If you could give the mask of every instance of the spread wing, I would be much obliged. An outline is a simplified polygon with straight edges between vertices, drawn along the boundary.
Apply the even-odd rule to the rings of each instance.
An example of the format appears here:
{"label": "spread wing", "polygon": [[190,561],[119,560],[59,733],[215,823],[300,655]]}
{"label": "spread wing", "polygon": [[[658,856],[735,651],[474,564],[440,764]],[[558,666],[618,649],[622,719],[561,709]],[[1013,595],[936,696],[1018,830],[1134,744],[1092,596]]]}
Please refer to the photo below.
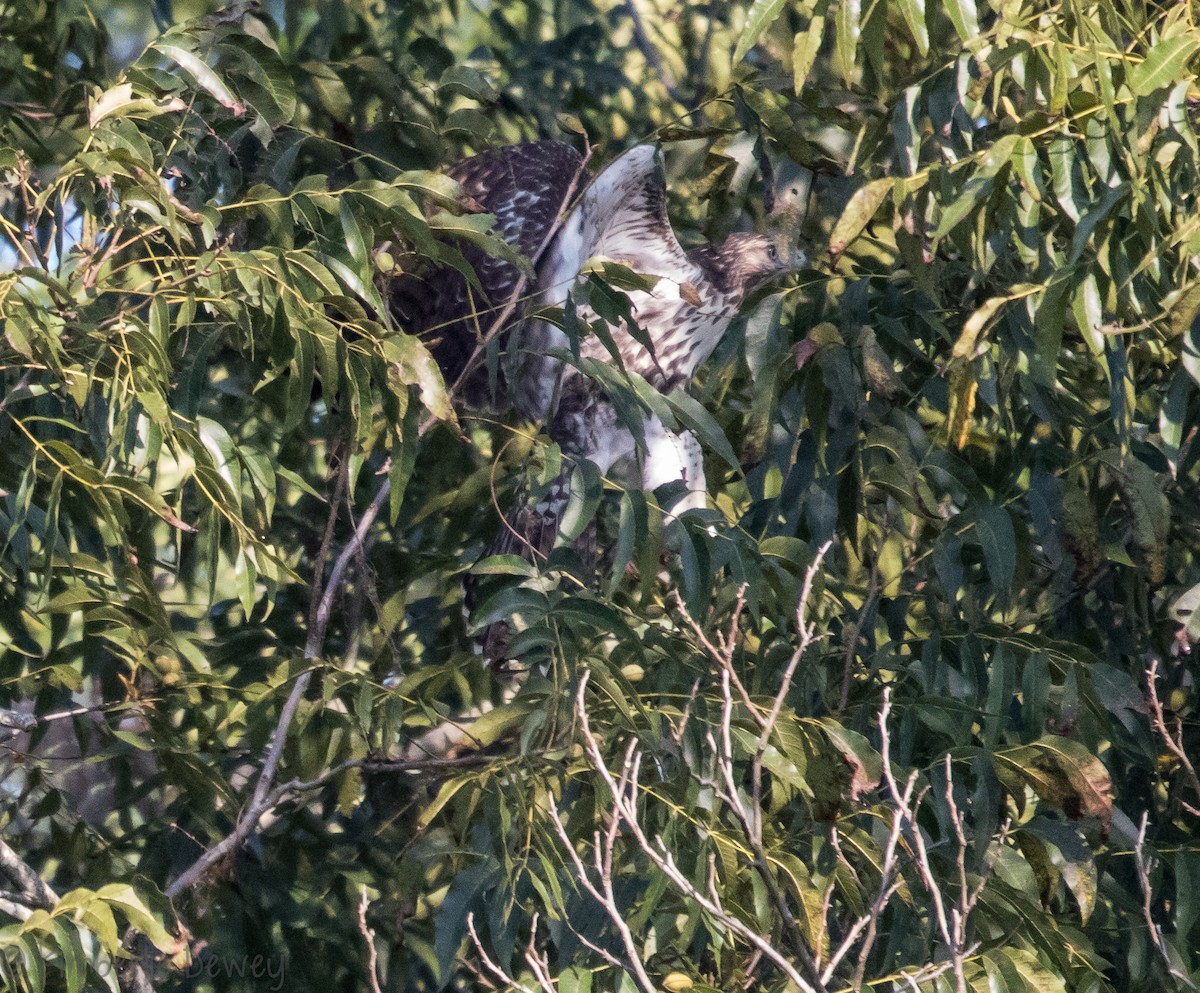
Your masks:
{"label": "spread wing", "polygon": [[667,215],[665,176],[660,152],[655,145],[639,145],[615,159],[592,181],[566,219],[560,232],[539,268],[539,281],[543,288],[543,302],[560,305],[585,262],[593,256],[604,256],[624,261],[639,272],[674,279],[692,279],[698,270],[678,243]]}
{"label": "spread wing", "polygon": [[[661,154],[656,145],[638,145],[618,157],[596,176],[576,203],[538,266],[541,305],[562,306],[586,261],[598,255],[622,261],[642,274],[661,277],[653,293],[631,292],[628,296],[639,317],[648,316],[679,303],[681,288],[684,295],[703,278],[702,272],[679,245],[667,215],[665,177]],[[553,405],[560,363],[546,354],[553,349],[567,347],[566,337],[559,329],[544,321],[528,321],[511,356],[515,376],[524,385],[517,401],[523,415],[539,421],[547,417]],[[653,361],[643,370],[647,356],[628,336],[615,328],[623,353],[629,345],[628,367],[653,376]]]}
{"label": "spread wing", "polygon": [[643,145],[635,148],[615,161],[608,169],[626,173],[627,189],[618,206],[602,226],[594,243],[586,247],[589,256],[600,255],[623,261],[636,271],[678,282],[696,278],[696,267],[679,244],[667,215],[665,176],[661,154],[655,146]]}
{"label": "spread wing", "polygon": [[[559,215],[571,188],[580,177],[581,155],[570,146],[554,140],[515,145],[487,151],[456,164],[447,173],[459,183],[465,194],[496,218],[495,233],[527,257],[534,256]],[[507,301],[519,277],[517,269],[509,263],[469,248],[472,254],[468,256],[490,302],[499,306]]]}

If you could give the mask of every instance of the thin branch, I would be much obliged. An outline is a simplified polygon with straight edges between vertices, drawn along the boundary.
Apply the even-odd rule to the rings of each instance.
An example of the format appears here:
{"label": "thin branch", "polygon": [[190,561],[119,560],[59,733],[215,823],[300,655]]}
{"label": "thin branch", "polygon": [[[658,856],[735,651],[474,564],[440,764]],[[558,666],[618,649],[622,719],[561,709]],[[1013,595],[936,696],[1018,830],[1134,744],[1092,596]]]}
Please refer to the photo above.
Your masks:
{"label": "thin branch", "polygon": [[49,909],[57,903],[58,897],[54,891],[4,840],[0,838],[0,869],[17,887],[25,902],[35,907]]}
{"label": "thin branch", "polygon": [[1150,878],[1155,868],[1155,860],[1146,853],[1146,837],[1149,813],[1145,810],[1142,815],[1134,848],[1135,864],[1142,897],[1142,915],[1149,937],[1170,975],[1190,989],[1195,990],[1200,989],[1190,977],[1179,969],[1173,961],[1163,932],[1154,920],[1152,908],[1153,898],[1153,891]]}
{"label": "thin branch", "polygon": [[[740,623],[745,604],[746,584],[739,588],[732,617],[725,635],[715,645],[688,611],[677,592],[675,598],[680,613],[720,672],[722,704],[719,744],[709,732],[710,748],[724,785],[710,784],[735,814],[754,856],[754,867],[780,915],[792,950],[810,976],[813,987],[821,989],[825,982],[807,940],[771,867],[770,860],[762,844],[762,762],[770,735],[778,719],[798,663],[816,636],[815,626],[806,621],[807,604],[816,574],[829,547],[828,542],[819,552],[806,573],[796,612],[799,643],[790,661],[770,715],[764,716],[753,702],[733,663]],[[747,710],[760,727],[760,738],[753,761],[751,775],[752,803],[749,809],[743,800],[734,766],[732,731],[735,687]]]}
{"label": "thin branch", "polygon": [[336,439],[328,458],[333,462],[334,487],[328,503],[329,511],[320,544],[313,560],[314,564],[308,610],[310,619],[316,616],[326,585],[324,581],[324,570],[334,538],[340,508],[349,484],[349,471],[350,461],[343,449],[348,441],[343,431]]}
{"label": "thin branch", "polygon": [[[891,707],[891,688],[886,686],[878,722],[881,734],[881,754],[883,775],[896,807],[908,825],[914,859],[922,883],[929,895],[940,935],[950,952],[950,962],[955,975],[957,993],[966,993],[967,987],[964,969],[965,961],[977,945],[966,946],[966,918],[972,902],[965,890],[960,890],[960,904],[948,912],[945,898],[933,872],[924,835],[917,820],[917,813],[929,788],[925,788],[914,794],[917,772],[911,773],[903,791],[899,789],[891,769],[888,721]],[[959,819],[963,816],[952,803],[951,812],[956,824],[956,834],[960,838],[959,859],[965,859],[965,834]],[[965,887],[965,869],[962,878]]]}
{"label": "thin branch", "polygon": [[[610,818],[609,827],[603,841],[597,831],[593,839],[593,853],[594,865],[600,884],[594,883],[567,832],[552,796],[549,800],[549,812],[562,847],[575,868],[577,880],[584,889],[603,909],[620,936],[626,952],[627,963],[643,993],[655,993],[657,989],[646,973],[635,941],[621,909],[616,901],[612,877],[613,857],[617,836],[616,830],[622,821],[616,817]],[[629,765],[630,752],[626,752],[626,769]]]}
{"label": "thin branch", "polygon": [[[474,924],[474,911],[467,915],[467,927],[472,943],[484,966],[488,971],[502,982],[524,993],[535,993],[532,989],[520,982],[506,971],[488,955],[476,931]],[[555,988],[551,985],[548,990],[543,986],[543,993],[555,993]]]}
{"label": "thin branch", "polygon": [[672,72],[665,64],[658,50],[647,33],[643,20],[634,0],[626,0],[625,8],[631,21],[635,42],[650,68],[658,78],[670,96],[677,104],[686,105],[685,98],[678,88],[677,82]]}
{"label": "thin branch", "polygon": [[739,589],[728,634],[720,646],[715,645],[707,635],[697,620],[691,615],[683,601],[678,589],[672,591],[676,606],[685,622],[691,630],[710,659],[715,662],[722,671],[728,671],[729,677],[748,712],[761,726],[764,720],[742,681],[732,666],[733,643],[740,618],[744,609],[747,584],[743,583]]}
{"label": "thin branch", "polygon": [[623,778],[620,783],[607,768],[597,740],[592,732],[585,705],[586,688],[590,674],[585,672],[580,681],[576,696],[576,714],[585,749],[593,767],[608,787],[613,803],[613,816],[625,824],[641,851],[664,875],[680,894],[696,903],[720,924],[759,950],[773,963],[804,993],[816,993],[816,987],[802,976],[790,960],[771,944],[764,936],[724,909],[714,891],[707,894],[698,889],[679,868],[661,837],[649,838],[640,823],[637,812],[637,779]]}
{"label": "thin branch", "polygon": [[760,755],[765,749],[791,687],[798,665],[808,648],[816,638],[815,625],[806,620],[807,605],[815,578],[825,557],[832,545],[832,541],[826,541],[818,550],[813,561],[806,570],[795,613],[798,641],[797,646],[787,666],[771,710],[760,734],[757,751]]}
{"label": "thin branch", "polygon": [[827,982],[832,980],[834,972],[840,962],[857,941],[859,936],[863,936],[851,986],[857,992],[863,987],[867,963],[877,937],[878,925],[886,905],[901,883],[896,863],[896,853],[904,822],[904,815],[897,806],[893,811],[891,826],[882,861],[879,888],[868,912],[854,922],[836,951],[832,954],[823,975]]}
{"label": "thin branch", "polygon": [[[1200,801],[1200,777],[1184,745],[1182,721],[1177,714],[1175,718],[1175,726],[1173,731],[1168,729],[1165,713],[1157,692],[1158,658],[1153,658],[1147,672],[1147,689],[1153,727],[1170,753],[1178,760],[1189,785]],[[1200,808],[1181,800],[1181,804],[1187,811],[1195,816],[1200,816]]]}
{"label": "thin branch", "polygon": [[369,907],[369,901],[366,884],[362,884],[358,911],[358,926],[368,949],[368,971],[372,993],[382,993],[378,978],[377,964],[378,960],[378,955],[375,943],[375,931],[369,927],[367,920],[367,911]]}
{"label": "thin branch", "polygon": [[880,586],[880,573],[879,556],[876,555],[871,567],[867,595],[853,624],[844,655],[842,684],[837,711],[842,713],[848,705],[853,678],[856,652],[866,620],[878,597]]}

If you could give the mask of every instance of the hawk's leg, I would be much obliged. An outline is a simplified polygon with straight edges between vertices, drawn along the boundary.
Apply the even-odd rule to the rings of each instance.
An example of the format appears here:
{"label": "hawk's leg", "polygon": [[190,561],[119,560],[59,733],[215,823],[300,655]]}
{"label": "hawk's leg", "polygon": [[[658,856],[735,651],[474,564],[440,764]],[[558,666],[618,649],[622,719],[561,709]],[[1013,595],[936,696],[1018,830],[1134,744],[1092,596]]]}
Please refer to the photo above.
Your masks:
{"label": "hawk's leg", "polygon": [[682,481],[686,489],[685,495],[673,505],[669,518],[675,518],[689,511],[705,509],[707,505],[707,488],[700,444],[691,432],[676,433],[666,429],[657,417],[650,417],[645,424],[646,449],[642,467],[643,489],[649,492],[672,481]]}

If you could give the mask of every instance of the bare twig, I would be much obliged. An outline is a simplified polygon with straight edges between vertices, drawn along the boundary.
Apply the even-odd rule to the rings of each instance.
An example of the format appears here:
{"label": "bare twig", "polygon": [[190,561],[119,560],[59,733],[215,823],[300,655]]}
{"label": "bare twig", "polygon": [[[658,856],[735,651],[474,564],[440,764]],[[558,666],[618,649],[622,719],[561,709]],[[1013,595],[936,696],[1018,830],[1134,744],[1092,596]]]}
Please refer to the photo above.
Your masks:
{"label": "bare twig", "polygon": [[14,240],[14,245],[25,258],[30,267],[37,265],[45,271],[50,273],[49,256],[49,247],[43,248],[38,239],[37,230],[39,211],[35,209],[34,200],[32,196],[32,180],[28,158],[23,150],[18,149],[16,161],[17,186],[22,200],[23,214],[22,218],[23,240]]}
{"label": "bare twig", "polygon": [[[675,599],[681,614],[720,673],[722,704],[719,742],[709,733],[708,738],[716,767],[723,783],[709,783],[734,813],[754,854],[754,867],[780,915],[792,950],[808,974],[811,986],[820,990],[825,982],[805,936],[776,877],[762,842],[762,762],[772,732],[777,722],[800,660],[816,637],[815,625],[807,621],[807,606],[813,582],[831,543],[825,543],[806,572],[796,610],[798,644],[786,668],[782,682],[769,713],[764,716],[750,697],[733,664],[741,618],[745,603],[746,585],[739,589],[727,633],[714,643],[687,610],[677,593]],[[735,689],[749,713],[759,726],[760,736],[752,763],[751,778],[752,797],[749,806],[743,799],[734,766],[732,731]]]}
{"label": "bare twig", "polygon": [[[862,939],[851,987],[857,992],[863,987],[868,959],[877,937],[878,924],[886,905],[901,883],[897,867],[896,853],[904,822],[904,815],[898,805],[893,810],[891,824],[881,863],[880,884],[871,906],[867,912],[852,923],[839,947],[831,954],[830,959],[822,975],[826,982],[831,981],[838,965],[862,935]],[[914,780],[910,780],[906,787],[911,790]]]}
{"label": "bare twig", "polygon": [[706,653],[722,672],[726,672],[748,712],[761,726],[763,719],[739,676],[732,665],[732,659],[738,625],[744,608],[747,584],[743,583],[739,589],[735,606],[728,632],[719,646],[713,643],[697,620],[691,615],[683,601],[678,589],[672,591],[676,607]]}
{"label": "bare twig", "polygon": [[909,839],[917,871],[932,903],[939,933],[950,953],[950,964],[955,976],[957,993],[966,993],[965,962],[979,945],[967,943],[967,923],[969,914],[982,892],[983,878],[975,891],[968,888],[965,871],[966,843],[964,817],[953,801],[951,772],[947,755],[947,795],[958,844],[958,860],[960,868],[959,902],[948,909],[946,898],[934,875],[924,834],[917,821],[917,813],[929,788],[922,789],[914,795],[917,773],[914,769],[901,791],[891,770],[888,722],[891,704],[891,689],[886,687],[878,722],[881,734],[881,755],[884,779],[897,810],[909,828]]}
{"label": "bare twig", "polygon": [[[1147,690],[1152,725],[1168,750],[1178,761],[1188,783],[1199,801],[1200,799],[1200,776],[1184,745],[1182,720],[1176,715],[1173,729],[1168,728],[1166,716],[1157,691],[1157,680],[1159,661],[1155,656],[1147,670]],[[1181,800],[1182,807],[1194,816],[1200,816],[1200,808]]]}
{"label": "bare twig", "polygon": [[[609,826],[603,837],[597,831],[593,838],[593,864],[598,882],[594,882],[567,832],[552,796],[548,804],[551,818],[562,847],[574,866],[577,880],[584,889],[603,909],[620,936],[625,949],[628,964],[643,993],[656,993],[656,987],[646,973],[635,942],[624,915],[616,901],[612,874],[617,833],[621,822],[617,817],[610,818]],[[633,747],[626,751],[625,769],[629,770]]]}
{"label": "bare twig", "polygon": [[375,940],[375,931],[369,927],[367,920],[367,911],[369,907],[369,901],[366,884],[361,886],[361,894],[358,909],[358,925],[368,949],[368,970],[372,993],[382,993],[378,978],[377,964],[378,956]]}
{"label": "bare twig", "polygon": [[328,503],[329,511],[320,544],[313,560],[314,564],[308,610],[309,619],[316,617],[326,585],[324,581],[324,570],[334,538],[340,508],[349,484],[349,471],[350,461],[345,450],[348,440],[343,430],[336,438],[328,459],[333,463],[334,487]]}
{"label": "bare twig", "polygon": [[1142,897],[1142,916],[1151,941],[1162,960],[1169,974],[1184,985],[1193,990],[1200,989],[1188,975],[1180,970],[1173,960],[1162,929],[1155,922],[1152,909],[1153,895],[1151,877],[1156,865],[1155,860],[1146,851],[1146,841],[1149,813],[1145,810],[1142,815],[1134,848],[1135,864]]}
{"label": "bare twig", "polygon": [[681,895],[697,904],[718,923],[762,952],[765,957],[780,969],[802,993],[815,993],[817,987],[805,978],[788,957],[772,945],[768,939],[722,906],[715,888],[715,879],[710,881],[709,892],[701,891],[676,864],[670,851],[660,837],[650,838],[641,825],[637,811],[639,757],[635,744],[627,753],[619,780],[608,770],[597,740],[591,729],[585,705],[585,697],[589,674],[585,672],[580,681],[576,696],[576,715],[585,750],[594,769],[601,776],[612,797],[610,828],[613,821],[625,826],[644,855],[658,868]]}
{"label": "bare twig", "polygon": [[[367,760],[350,760],[328,770],[316,779],[308,781],[292,780],[277,786],[265,793],[261,801],[248,806],[236,830],[204,852],[191,867],[178,877],[164,892],[173,900],[193,886],[212,865],[234,850],[249,836],[250,830],[245,825],[256,824],[268,813],[295,796],[321,787],[347,770],[355,768],[373,772],[402,772],[443,769],[485,764],[496,761],[494,756],[478,755],[467,755],[453,758],[434,758],[391,761]],[[310,674],[305,673],[302,680]]]}
{"label": "bare twig", "polygon": [[96,257],[94,247],[90,255],[80,267],[83,272],[81,283],[82,288],[89,289],[94,285],[101,269],[116,253],[120,246],[120,240],[124,232],[124,224],[118,224],[109,233],[104,249],[102,249],[98,258]]}
{"label": "bare twig", "polygon": [[760,734],[757,750],[760,757],[767,745],[791,687],[798,665],[807,650],[816,638],[815,624],[807,620],[806,615],[809,598],[815,578],[825,557],[832,545],[832,541],[826,541],[818,550],[813,561],[806,570],[795,614],[798,640],[796,648],[788,663],[770,712]]}
{"label": "bare twig", "polygon": [[[502,982],[524,993],[534,993],[534,990],[522,983],[506,971],[488,955],[478,935],[474,925],[474,913],[470,912],[467,917],[467,927],[472,943],[486,970]],[[556,993],[555,988],[552,984],[548,987],[542,986],[542,993]]]}

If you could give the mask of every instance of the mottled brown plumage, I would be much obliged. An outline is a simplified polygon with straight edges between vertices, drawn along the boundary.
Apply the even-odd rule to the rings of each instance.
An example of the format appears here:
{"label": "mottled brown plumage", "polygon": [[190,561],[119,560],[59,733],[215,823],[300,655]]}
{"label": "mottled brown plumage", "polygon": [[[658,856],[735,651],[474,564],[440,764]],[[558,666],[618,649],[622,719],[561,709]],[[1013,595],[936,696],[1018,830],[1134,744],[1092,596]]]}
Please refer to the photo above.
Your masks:
{"label": "mottled brown plumage", "polygon": [[[653,146],[637,146],[613,162],[591,182],[555,234],[537,268],[536,286],[539,305],[562,305],[586,260],[598,255],[619,261],[654,281],[652,288],[628,291],[631,316],[653,347],[647,349],[624,321],[608,329],[624,368],[663,392],[687,385],[721,338],[748,294],[764,281],[795,270],[804,260],[766,236],[739,232],[719,245],[701,245],[686,253],[678,243],[666,212],[666,189],[660,154]],[[558,327],[534,317],[506,338],[505,367],[511,381],[511,400],[524,415],[547,421],[550,437],[563,450],[564,470],[534,502],[519,494],[488,554],[516,554],[532,561],[544,561],[560,537],[560,524],[569,499],[571,474],[578,463],[589,459],[602,474],[635,453],[635,439],[602,389],[586,375],[550,354],[569,343]],[[451,169],[465,192],[497,217],[497,232],[528,256],[537,251],[568,195],[570,182],[580,171],[580,156],[559,143],[543,142],[487,152]],[[461,277],[447,272],[429,280],[437,298],[424,326],[441,332],[434,352],[449,376],[462,366],[491,321],[473,317],[481,309]],[[705,489],[700,448],[691,434],[671,432],[653,416],[643,426],[642,478],[646,489],[681,479],[689,492],[675,511],[704,506]],[[470,256],[491,307],[503,306],[518,278],[513,266],[475,252]],[[507,654],[507,624],[498,621],[487,629],[485,651],[494,662]],[[581,357],[610,363],[613,359],[599,338],[587,336],[579,344]],[[576,316],[589,323],[600,319],[589,307],[579,306]],[[583,547],[585,562],[594,557]]]}
{"label": "mottled brown plumage", "polygon": [[[495,215],[493,232],[528,258],[534,259],[558,217],[587,179],[582,157],[573,147],[558,141],[537,141],[489,150],[456,163],[446,173],[460,185],[466,208]],[[448,384],[456,381],[499,313],[510,300],[521,274],[511,262],[488,254],[474,244],[463,243],[461,253],[474,271],[480,286],[474,287],[458,270],[448,266],[437,268],[418,280],[407,280],[394,285],[390,303],[397,322],[409,333],[420,335],[429,346]],[[470,407],[483,407],[488,399],[486,373],[482,367],[464,384],[463,396]],[[519,305],[509,326],[518,322],[528,306]],[[507,330],[500,335],[500,349],[506,348]],[[505,387],[502,368],[499,387],[503,398]]]}

